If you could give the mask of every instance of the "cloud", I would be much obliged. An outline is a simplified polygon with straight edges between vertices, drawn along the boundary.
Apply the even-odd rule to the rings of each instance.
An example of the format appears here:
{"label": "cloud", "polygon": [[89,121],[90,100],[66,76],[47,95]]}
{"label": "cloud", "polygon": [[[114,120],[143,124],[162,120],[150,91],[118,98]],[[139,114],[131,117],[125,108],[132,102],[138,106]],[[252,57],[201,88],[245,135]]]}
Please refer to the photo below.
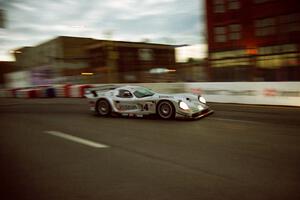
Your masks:
{"label": "cloud", "polygon": [[60,35],[65,35],[82,37],[105,38],[105,31],[110,30],[113,34],[113,39],[119,40],[140,41],[146,38],[153,42],[157,42],[181,44],[198,44],[204,40],[201,35],[203,24],[201,18],[203,10],[199,0],[191,0],[187,1],[177,0],[124,0],[120,1],[116,0],[89,0],[88,3],[84,0],[42,0],[9,0],[11,1],[0,0],[0,4],[6,11],[8,27],[0,32],[0,61],[4,56],[3,52],[23,46],[35,45],[44,41]]}
{"label": "cloud", "polygon": [[29,12],[35,11],[35,8],[22,3],[13,2],[11,5],[16,8],[24,11],[31,11]]}

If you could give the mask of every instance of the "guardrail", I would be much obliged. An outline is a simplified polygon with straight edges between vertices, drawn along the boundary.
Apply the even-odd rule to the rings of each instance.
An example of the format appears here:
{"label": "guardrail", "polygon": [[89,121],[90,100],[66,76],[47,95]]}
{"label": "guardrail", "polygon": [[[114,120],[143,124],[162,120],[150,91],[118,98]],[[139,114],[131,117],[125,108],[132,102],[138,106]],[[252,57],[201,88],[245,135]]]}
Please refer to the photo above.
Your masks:
{"label": "guardrail", "polygon": [[[294,106],[300,106],[300,82],[195,82],[191,83],[139,83],[133,85],[140,85],[151,88],[155,91],[162,93],[177,93],[186,92],[200,94],[206,98],[208,102],[232,103],[247,104],[273,105]],[[107,84],[86,84],[78,85],[67,84],[63,85],[41,86],[26,88],[0,89],[0,97],[29,98],[49,98],[53,97],[76,98],[83,98],[85,88],[95,87]],[[129,84],[119,84],[122,85],[131,85]]]}

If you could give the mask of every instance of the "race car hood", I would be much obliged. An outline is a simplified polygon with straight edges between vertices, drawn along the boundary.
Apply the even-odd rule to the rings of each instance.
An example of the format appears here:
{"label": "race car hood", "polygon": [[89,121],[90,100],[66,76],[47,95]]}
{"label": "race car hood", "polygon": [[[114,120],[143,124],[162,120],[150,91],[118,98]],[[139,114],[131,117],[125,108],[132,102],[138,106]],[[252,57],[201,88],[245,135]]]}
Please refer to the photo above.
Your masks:
{"label": "race car hood", "polygon": [[198,101],[198,99],[199,95],[197,95],[189,93],[177,93],[179,94],[175,94],[175,96],[177,99],[184,100],[186,99],[187,101],[187,99],[191,100],[195,100]]}
{"label": "race car hood", "polygon": [[186,103],[191,108],[198,107],[198,105],[200,105],[205,108],[209,107],[206,104],[199,101],[199,97],[200,95],[193,94],[189,93],[177,93],[175,94],[156,94],[154,98],[161,99],[165,99],[174,101],[178,102],[182,101]]}

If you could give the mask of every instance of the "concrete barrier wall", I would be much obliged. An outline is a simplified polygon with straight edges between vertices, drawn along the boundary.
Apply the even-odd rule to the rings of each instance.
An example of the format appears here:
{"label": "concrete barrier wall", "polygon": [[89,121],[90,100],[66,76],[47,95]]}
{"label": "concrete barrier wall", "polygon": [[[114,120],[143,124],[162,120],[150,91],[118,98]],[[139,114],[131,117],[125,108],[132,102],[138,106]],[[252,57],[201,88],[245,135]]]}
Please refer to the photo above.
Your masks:
{"label": "concrete barrier wall", "polygon": [[[206,98],[208,102],[230,103],[249,104],[274,105],[293,106],[300,106],[300,82],[198,82],[196,83],[139,83],[134,85],[139,85],[147,87],[159,93],[180,93],[184,92],[200,94]],[[83,97],[83,92],[85,88],[94,87],[107,84],[91,84],[89,85],[56,85],[45,87],[37,87],[22,89],[2,89],[0,92],[0,97],[36,98],[55,97],[68,97],[79,98]],[[131,85],[133,84],[118,84],[121,85]]]}
{"label": "concrete barrier wall", "polygon": [[162,93],[181,93],[185,91],[185,87],[184,83],[143,83],[139,85],[141,85],[149,88],[157,92]]}
{"label": "concrete barrier wall", "polygon": [[206,98],[208,102],[232,103],[249,104],[274,105],[300,106],[300,82],[216,82],[211,83],[185,83],[185,91],[194,93],[201,94]]}
{"label": "concrete barrier wall", "polygon": [[[112,84],[115,85],[138,85],[146,87],[151,89],[159,93],[180,93],[185,91],[184,83],[132,83],[134,84],[130,83],[126,84],[127,83],[123,83],[121,84]],[[109,85],[113,85],[111,84],[92,84],[91,86],[97,87],[98,86]]]}

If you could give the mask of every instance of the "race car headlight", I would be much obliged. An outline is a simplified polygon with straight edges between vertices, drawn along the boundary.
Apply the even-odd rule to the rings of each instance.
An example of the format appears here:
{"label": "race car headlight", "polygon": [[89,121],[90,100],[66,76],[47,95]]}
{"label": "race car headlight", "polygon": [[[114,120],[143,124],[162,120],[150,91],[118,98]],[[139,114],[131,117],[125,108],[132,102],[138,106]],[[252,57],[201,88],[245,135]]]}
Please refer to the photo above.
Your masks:
{"label": "race car headlight", "polygon": [[198,97],[200,98],[198,98],[200,102],[206,104],[206,101],[204,97],[200,96]]}
{"label": "race car headlight", "polygon": [[184,110],[188,110],[189,109],[188,105],[184,102],[181,101],[179,104],[179,107]]}
{"label": "race car headlight", "polygon": [[198,108],[200,111],[204,109],[203,106],[199,105],[198,104]]}

